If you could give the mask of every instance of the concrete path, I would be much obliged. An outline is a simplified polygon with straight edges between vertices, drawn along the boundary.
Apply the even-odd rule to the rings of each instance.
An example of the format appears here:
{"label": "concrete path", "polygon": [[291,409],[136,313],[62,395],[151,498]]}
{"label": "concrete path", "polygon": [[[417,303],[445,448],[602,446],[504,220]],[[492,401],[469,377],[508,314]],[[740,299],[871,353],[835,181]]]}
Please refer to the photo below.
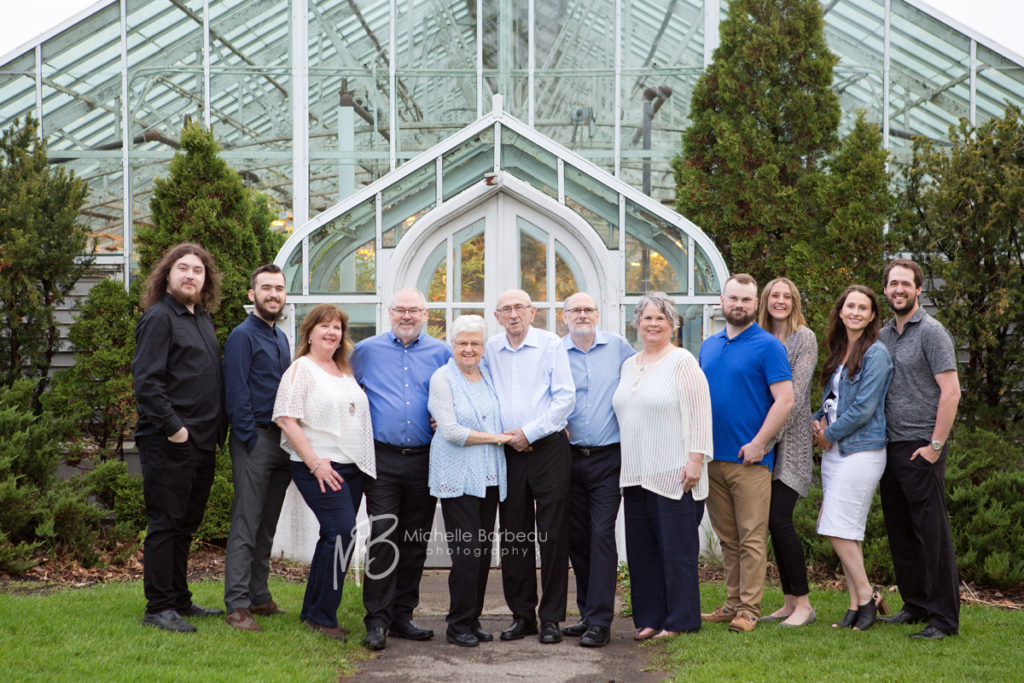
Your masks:
{"label": "concrete path", "polygon": [[[448,573],[444,570],[427,570],[421,584],[421,603],[415,619],[417,625],[435,630],[435,638],[426,642],[412,642],[395,638],[388,638],[388,647],[377,656],[364,662],[352,680],[432,681],[444,680],[496,682],[518,680],[569,681],[630,681],[651,682],[663,680],[663,672],[645,670],[651,667],[652,654],[661,648],[643,647],[632,640],[633,626],[631,619],[618,617],[613,621],[611,644],[602,648],[578,647],[578,638],[565,638],[561,644],[541,645],[535,636],[512,642],[501,642],[497,635],[511,623],[511,617],[503,598],[499,570],[491,570],[482,621],[483,628],[493,633],[495,640],[475,648],[465,648],[446,643],[444,639],[445,624],[444,617],[448,608]],[[567,623],[579,621],[576,612],[575,580],[570,571],[569,615]],[[362,633],[355,631],[351,637],[362,637]]]}

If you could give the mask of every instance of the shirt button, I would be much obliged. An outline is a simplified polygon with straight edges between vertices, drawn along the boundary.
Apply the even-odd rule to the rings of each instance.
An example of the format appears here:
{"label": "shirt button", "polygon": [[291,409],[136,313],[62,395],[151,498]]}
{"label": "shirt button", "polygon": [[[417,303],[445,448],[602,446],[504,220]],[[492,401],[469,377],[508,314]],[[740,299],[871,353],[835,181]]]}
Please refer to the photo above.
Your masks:
{"label": "shirt button", "polygon": [[406,405],[410,405],[410,401],[409,403],[407,400]]}

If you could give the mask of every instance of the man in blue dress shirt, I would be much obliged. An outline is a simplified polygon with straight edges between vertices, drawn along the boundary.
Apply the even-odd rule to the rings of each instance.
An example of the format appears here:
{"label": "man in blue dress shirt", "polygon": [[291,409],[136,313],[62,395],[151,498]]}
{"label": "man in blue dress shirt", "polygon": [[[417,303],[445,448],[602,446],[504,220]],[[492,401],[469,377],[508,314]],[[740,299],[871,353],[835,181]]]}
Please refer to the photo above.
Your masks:
{"label": "man in blue dress shirt", "polygon": [[580,646],[600,647],[608,643],[614,610],[617,564],[615,523],[621,499],[619,486],[620,464],[619,429],[612,405],[612,397],[618,385],[622,363],[636,352],[623,336],[597,329],[600,315],[595,300],[588,294],[579,292],[564,300],[563,319],[570,333],[562,340],[568,354],[576,391],[574,409],[567,419],[572,456],[569,554],[577,584],[577,603],[581,617],[580,623],[561,629],[564,635],[580,637]]}
{"label": "man in blue dress shirt", "polygon": [[226,622],[235,629],[261,631],[252,614],[270,615],[283,612],[272,599],[268,586],[269,564],[274,534],[287,488],[291,480],[289,457],[280,447],[281,432],[271,417],[280,380],[291,359],[286,334],[276,326],[286,303],[286,282],[280,268],[272,263],[258,267],[252,274],[248,295],[256,310],[232,330],[226,342],[222,364],[224,378],[226,411],[231,424],[229,447],[232,463],[234,494],[231,525],[227,541],[225,564],[225,588]]}
{"label": "man in blue dress shirt", "polygon": [[370,650],[385,649],[387,634],[413,640],[432,639],[434,631],[418,627],[411,618],[419,600],[419,589],[436,503],[428,488],[429,445],[433,435],[427,406],[430,377],[452,357],[449,345],[428,335],[423,329],[428,316],[424,295],[416,289],[403,289],[396,292],[389,308],[391,330],[359,342],[350,358],[354,376],[368,396],[373,427],[377,477],[365,479],[364,490],[371,527],[363,595],[367,634],[362,644]]}
{"label": "man in blue dress shirt", "polygon": [[[565,428],[574,404],[575,391],[566,348],[556,334],[531,327],[536,311],[526,291],[510,289],[499,296],[495,316],[505,331],[487,340],[485,358],[499,399],[502,427],[510,439],[506,447],[508,488],[506,500],[500,505],[502,576],[505,599],[515,618],[510,628],[500,634],[502,640],[515,640],[538,633],[537,616],[541,617],[540,643],[560,643],[562,636],[557,624],[565,618],[567,595],[568,547],[571,456]],[[538,607],[534,543],[540,543],[542,596]]]}

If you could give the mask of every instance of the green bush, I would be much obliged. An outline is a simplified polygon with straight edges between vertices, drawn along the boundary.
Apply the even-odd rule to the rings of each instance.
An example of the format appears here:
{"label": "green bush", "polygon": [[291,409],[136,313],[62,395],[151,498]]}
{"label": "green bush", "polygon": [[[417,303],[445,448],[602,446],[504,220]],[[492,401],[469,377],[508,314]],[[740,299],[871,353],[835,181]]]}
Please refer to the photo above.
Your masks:
{"label": "green bush", "polygon": [[113,514],[115,523],[122,531],[136,535],[145,530],[147,525],[141,477],[130,474],[124,462],[109,460],[97,464],[95,468],[83,478],[84,485],[89,493],[99,503]]}
{"label": "green bush", "polygon": [[1024,537],[1021,533],[1021,522],[1024,518],[1024,449],[1007,436],[980,429],[959,429],[951,440],[946,475],[948,509],[960,576],[964,580],[1001,588],[1017,587],[1024,584]]}
{"label": "green bush", "polygon": [[217,450],[215,474],[203,520],[195,535],[195,540],[218,545],[225,545],[230,526],[233,497],[233,483],[231,462],[227,444]]}

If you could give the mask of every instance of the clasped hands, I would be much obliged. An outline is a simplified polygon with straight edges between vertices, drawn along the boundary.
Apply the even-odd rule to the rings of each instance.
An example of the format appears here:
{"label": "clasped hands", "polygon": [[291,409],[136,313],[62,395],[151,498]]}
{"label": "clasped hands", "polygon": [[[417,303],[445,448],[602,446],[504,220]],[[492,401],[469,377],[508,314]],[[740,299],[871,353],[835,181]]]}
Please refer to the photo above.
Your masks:
{"label": "clasped hands", "polygon": [[832,444],[827,439],[825,435],[825,428],[826,426],[823,419],[819,421],[812,419],[811,423],[813,443],[824,452],[830,448]]}

